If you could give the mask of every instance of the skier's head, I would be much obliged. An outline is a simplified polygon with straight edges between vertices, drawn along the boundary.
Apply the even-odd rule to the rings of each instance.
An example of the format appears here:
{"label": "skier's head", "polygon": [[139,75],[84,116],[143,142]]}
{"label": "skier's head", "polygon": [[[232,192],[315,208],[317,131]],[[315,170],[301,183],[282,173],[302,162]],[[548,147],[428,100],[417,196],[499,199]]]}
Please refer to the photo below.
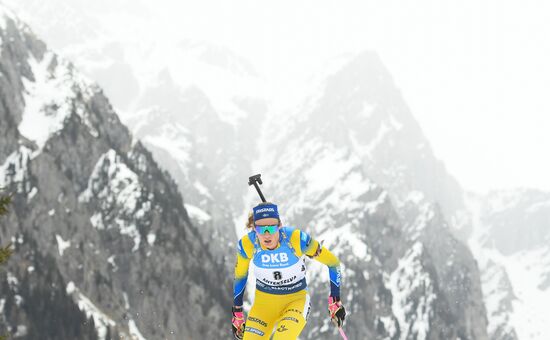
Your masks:
{"label": "skier's head", "polygon": [[278,209],[277,205],[274,204],[270,202],[262,202],[253,208],[253,213],[254,221],[257,221],[261,219],[270,218],[274,218],[278,220],[279,218]]}
{"label": "skier's head", "polygon": [[268,202],[263,202],[253,208],[254,229],[262,246],[272,249],[276,247],[279,241],[279,229],[281,225],[277,207],[275,204]]}

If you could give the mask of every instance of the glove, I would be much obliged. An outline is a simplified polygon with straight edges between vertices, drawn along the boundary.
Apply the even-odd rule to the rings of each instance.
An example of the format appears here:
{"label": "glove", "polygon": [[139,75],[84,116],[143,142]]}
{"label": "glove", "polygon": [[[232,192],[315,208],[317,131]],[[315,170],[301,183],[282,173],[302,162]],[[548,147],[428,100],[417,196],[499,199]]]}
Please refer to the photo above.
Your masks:
{"label": "glove", "polygon": [[338,328],[342,328],[345,318],[346,314],[345,309],[341,302],[339,297],[334,297],[330,296],[328,299],[328,310],[332,321]]}
{"label": "glove", "polygon": [[232,307],[232,328],[233,334],[235,339],[243,339],[244,332],[245,326],[245,320],[244,316],[243,309],[242,307]]}

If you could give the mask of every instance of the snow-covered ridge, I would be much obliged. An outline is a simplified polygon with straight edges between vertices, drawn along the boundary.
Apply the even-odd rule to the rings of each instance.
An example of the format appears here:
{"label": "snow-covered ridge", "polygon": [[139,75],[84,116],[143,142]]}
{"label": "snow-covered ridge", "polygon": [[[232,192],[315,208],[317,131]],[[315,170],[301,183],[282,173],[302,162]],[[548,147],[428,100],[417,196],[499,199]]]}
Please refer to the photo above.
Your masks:
{"label": "snow-covered ridge", "polygon": [[121,234],[127,235],[133,238],[134,244],[132,251],[136,251],[139,247],[141,242],[141,235],[137,229],[136,222],[146,218],[151,211],[150,196],[147,196],[146,190],[141,184],[138,175],[126,165],[116,151],[111,149],[100,157],[93,170],[88,182],[88,187],[80,194],[79,201],[84,202],[89,202],[93,199],[97,199],[100,203],[100,210],[95,213],[90,220],[93,226],[98,229],[118,227]]}
{"label": "snow-covered ridge", "polygon": [[193,205],[189,204],[184,204],[185,208],[187,211],[191,219],[199,223],[204,223],[210,221],[212,218],[208,213],[201,209]]}
{"label": "snow-covered ridge", "polygon": [[72,65],[49,50],[40,61],[32,57],[28,61],[35,79],[31,80],[23,78],[25,93],[24,97],[25,105],[22,119],[19,125],[19,130],[22,135],[36,143],[39,149],[43,148],[48,139],[54,134],[62,129],[67,118],[74,113],[78,114],[86,125],[93,136],[97,137],[98,133],[88,119],[88,114],[85,104],[94,94],[95,89],[87,78],[75,71]]}
{"label": "snow-covered ridge", "polygon": [[[550,338],[550,328],[547,321],[547,310],[550,300],[550,248],[547,242],[519,243],[524,237],[539,239],[541,235],[548,235],[548,227],[546,234],[542,223],[540,229],[535,228],[535,221],[540,225],[540,218],[532,219],[535,214],[543,218],[548,211],[547,204],[548,194],[533,190],[522,190],[493,191],[484,197],[468,195],[468,207],[473,217],[473,231],[469,244],[479,263],[482,279],[485,303],[489,319],[489,334],[515,333],[519,339],[545,340]],[[500,250],[496,237],[503,237],[503,240],[511,239],[511,243],[516,245],[511,252],[505,247]],[[506,228],[494,229],[506,221]]]}
{"label": "snow-covered ridge", "polygon": [[192,40],[185,40],[180,45],[182,48],[190,51],[189,55],[205,63],[218,67],[223,70],[227,70],[237,75],[244,77],[260,77],[253,65],[244,58],[236,54],[226,47],[214,45],[209,43]]}
{"label": "snow-covered ridge", "polygon": [[32,152],[32,150],[24,146],[19,146],[19,148],[10,154],[2,165],[0,165],[0,188],[7,187],[12,183],[17,183],[17,192],[21,192],[28,193],[32,191],[29,175],[29,171],[28,167]]}
{"label": "snow-covered ridge", "polygon": [[18,22],[17,17],[13,11],[0,2],[0,30],[6,30],[7,20],[9,19]]}
{"label": "snow-covered ridge", "polygon": [[[424,250],[422,243],[416,242],[403,258],[399,260],[398,268],[391,274],[387,284],[390,288],[393,296],[392,303],[392,310],[399,322],[399,326],[401,331],[400,340],[408,339],[412,338],[420,340],[425,340],[428,334],[430,324],[430,320],[433,316],[434,310],[433,304],[436,298],[434,285],[429,275],[423,267],[422,258]],[[419,300],[414,300],[409,297],[415,295],[419,296]]]}
{"label": "snow-covered ridge", "polygon": [[102,311],[87,297],[78,289],[71,280],[67,285],[66,290],[67,294],[73,297],[78,306],[80,310],[84,312],[88,318],[92,317],[100,340],[110,340],[106,338],[107,328],[115,326],[116,324],[114,320]]}

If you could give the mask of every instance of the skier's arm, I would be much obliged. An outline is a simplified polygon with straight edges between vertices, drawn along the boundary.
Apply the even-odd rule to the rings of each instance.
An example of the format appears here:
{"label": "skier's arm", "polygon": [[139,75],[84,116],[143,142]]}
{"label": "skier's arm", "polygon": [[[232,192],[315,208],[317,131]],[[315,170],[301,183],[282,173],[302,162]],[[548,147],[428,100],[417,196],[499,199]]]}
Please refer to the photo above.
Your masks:
{"label": "skier's arm", "polygon": [[319,248],[320,250],[318,255],[313,258],[321,263],[325,264],[328,267],[330,280],[331,292],[330,296],[335,297],[340,297],[340,285],[341,279],[340,262],[338,258],[326,248],[319,244]]}
{"label": "skier's arm", "polygon": [[244,293],[246,286],[249,265],[253,250],[253,245],[246,234],[239,242],[237,248],[237,258],[235,267],[234,290],[234,306],[242,306],[243,302]]}
{"label": "skier's arm", "polygon": [[340,268],[340,260],[326,248],[321,245],[318,241],[314,239],[308,234],[297,229],[292,232],[291,241],[294,247],[300,249],[301,253],[313,258],[319,262],[326,265],[329,269],[329,273],[331,290],[330,296],[336,297],[340,298],[340,281],[341,277]]}

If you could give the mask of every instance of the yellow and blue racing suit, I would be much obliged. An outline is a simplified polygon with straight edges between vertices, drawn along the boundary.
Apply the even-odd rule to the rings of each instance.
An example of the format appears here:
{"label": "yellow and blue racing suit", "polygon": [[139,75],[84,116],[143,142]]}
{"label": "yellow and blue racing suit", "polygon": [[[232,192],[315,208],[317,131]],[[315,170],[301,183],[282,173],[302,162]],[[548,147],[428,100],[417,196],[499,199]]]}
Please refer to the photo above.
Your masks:
{"label": "yellow and blue racing suit", "polygon": [[296,339],[305,326],[310,309],[309,296],[307,292],[305,256],[312,256],[318,261],[328,266],[329,271],[331,296],[340,297],[340,262],[334,255],[306,233],[292,227],[283,227],[279,229],[280,236],[278,248],[271,250],[261,247],[255,231],[249,233],[239,240],[237,254],[237,261],[235,269],[234,294],[234,306],[242,306],[243,298],[247,280],[250,261],[254,263],[254,272],[256,279],[256,289],[254,303],[248,314],[244,336],[244,340],[259,339],[269,339],[273,331],[273,339]]}

